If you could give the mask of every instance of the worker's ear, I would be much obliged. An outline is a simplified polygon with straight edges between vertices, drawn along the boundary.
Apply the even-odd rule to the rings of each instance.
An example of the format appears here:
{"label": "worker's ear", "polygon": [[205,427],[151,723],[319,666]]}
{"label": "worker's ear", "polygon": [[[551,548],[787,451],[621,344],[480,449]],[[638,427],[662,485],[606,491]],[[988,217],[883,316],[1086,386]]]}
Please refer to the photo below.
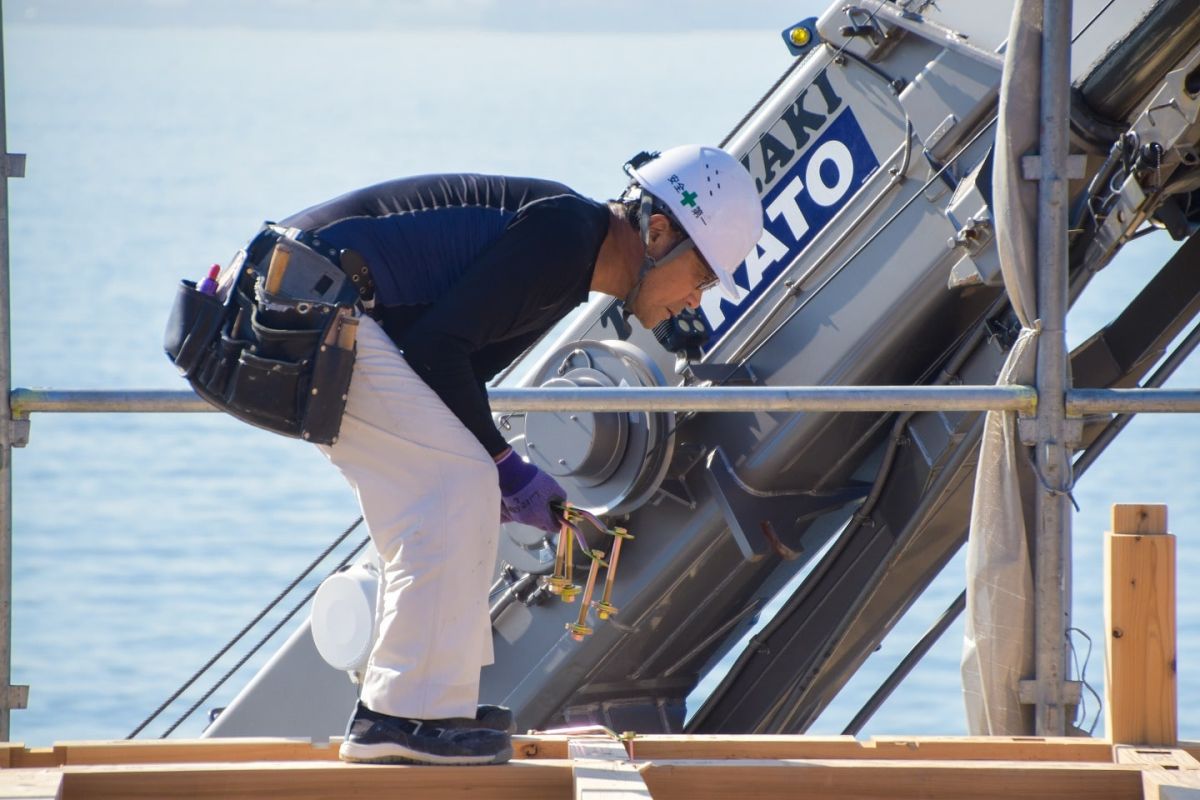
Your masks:
{"label": "worker's ear", "polygon": [[650,241],[653,245],[660,237],[672,235],[673,227],[667,215],[656,213],[650,216],[649,229]]}

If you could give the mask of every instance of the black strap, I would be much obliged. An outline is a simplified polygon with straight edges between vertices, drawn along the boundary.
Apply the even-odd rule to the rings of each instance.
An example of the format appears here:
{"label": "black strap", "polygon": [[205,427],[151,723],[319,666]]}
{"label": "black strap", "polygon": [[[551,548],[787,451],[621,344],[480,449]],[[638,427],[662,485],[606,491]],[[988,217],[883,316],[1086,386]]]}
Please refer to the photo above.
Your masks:
{"label": "black strap", "polygon": [[287,237],[288,229],[268,221],[247,247],[247,261],[261,268],[276,243],[283,238],[291,238],[308,247],[332,263],[347,275],[358,295],[364,312],[376,319],[378,314],[375,303],[376,285],[365,258],[355,250],[345,249],[340,250],[329,243],[321,240],[318,234],[301,229],[293,236]]}
{"label": "black strap", "polygon": [[355,250],[344,249],[339,252],[339,266],[348,277],[357,291],[365,309],[370,313],[374,307],[376,287],[368,265],[363,256]]}

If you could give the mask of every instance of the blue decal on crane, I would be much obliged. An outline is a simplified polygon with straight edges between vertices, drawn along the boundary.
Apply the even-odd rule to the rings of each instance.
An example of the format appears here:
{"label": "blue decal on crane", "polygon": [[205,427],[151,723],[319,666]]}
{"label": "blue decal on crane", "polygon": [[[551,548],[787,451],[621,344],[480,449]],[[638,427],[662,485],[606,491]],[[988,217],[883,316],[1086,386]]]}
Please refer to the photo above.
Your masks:
{"label": "blue decal on crane", "polygon": [[879,164],[861,128],[850,109],[846,108],[798,155],[763,198],[764,232],[757,245],[735,273],[735,281],[745,291],[742,300],[735,304],[716,291],[705,292],[701,308],[712,334],[709,344],[715,343],[785,269],[789,267],[808,244],[849,201]]}

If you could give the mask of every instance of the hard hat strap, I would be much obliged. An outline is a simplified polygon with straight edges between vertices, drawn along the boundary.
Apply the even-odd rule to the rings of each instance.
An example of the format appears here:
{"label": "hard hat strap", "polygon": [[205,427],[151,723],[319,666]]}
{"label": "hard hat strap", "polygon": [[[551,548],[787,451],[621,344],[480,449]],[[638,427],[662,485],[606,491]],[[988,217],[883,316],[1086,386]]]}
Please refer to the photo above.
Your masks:
{"label": "hard hat strap", "polygon": [[644,255],[637,280],[633,286],[622,301],[627,314],[641,288],[646,276],[652,269],[665,264],[694,248],[694,242],[684,233],[683,239],[658,260],[649,255],[650,218],[653,212],[653,197],[643,190],[640,195],[638,212],[639,220],[639,227],[645,249]]}

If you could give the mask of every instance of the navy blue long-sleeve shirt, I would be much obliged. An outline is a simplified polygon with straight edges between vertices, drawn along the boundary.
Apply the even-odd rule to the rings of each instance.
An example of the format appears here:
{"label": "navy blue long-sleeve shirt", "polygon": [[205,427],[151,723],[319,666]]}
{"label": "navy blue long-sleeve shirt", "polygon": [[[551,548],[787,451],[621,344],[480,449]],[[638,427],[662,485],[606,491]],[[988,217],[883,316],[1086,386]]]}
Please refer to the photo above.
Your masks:
{"label": "navy blue long-sleeve shirt", "polygon": [[362,253],[374,278],[383,327],[404,354],[409,364],[494,457],[508,446],[492,422],[484,384],[579,303],[586,301],[599,249],[607,233],[610,213],[605,205],[583,197],[562,184],[536,179],[449,173],[405,178],[357,190],[284,219],[281,224],[316,233],[323,242]]}

